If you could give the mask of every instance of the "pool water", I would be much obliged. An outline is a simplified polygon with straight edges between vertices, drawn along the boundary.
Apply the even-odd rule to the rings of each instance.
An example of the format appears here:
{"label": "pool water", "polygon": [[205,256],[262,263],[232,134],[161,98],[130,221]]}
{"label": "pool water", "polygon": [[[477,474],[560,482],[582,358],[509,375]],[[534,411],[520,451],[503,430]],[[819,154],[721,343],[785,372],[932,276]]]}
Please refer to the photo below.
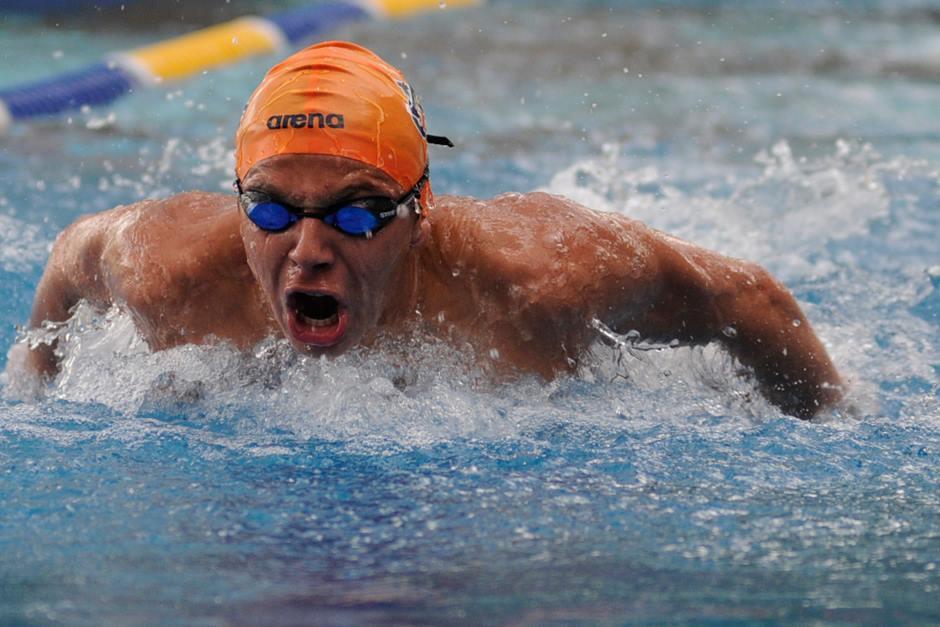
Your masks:
{"label": "pool water", "polygon": [[[64,371],[40,396],[4,376],[0,406],[0,624],[320,624],[931,623],[940,622],[940,120],[940,2],[924,0],[780,3],[703,1],[492,2],[478,9],[441,9],[403,23],[358,23],[334,33],[370,46],[404,69],[425,102],[432,133],[450,135],[458,149],[432,148],[435,191],[478,196],[542,189],[636,218],[701,245],[764,264],[793,291],[851,387],[847,404],[808,423],[784,415],[761,399],[718,348],[619,352],[599,342],[584,372],[548,383],[531,378],[492,384],[463,354],[431,340],[412,343],[410,363],[382,353],[354,352],[332,361],[301,358],[273,340],[244,355],[222,345],[148,352],[124,312],[80,309],[63,333]],[[0,368],[26,317],[51,244],[57,233],[82,214],[189,189],[230,190],[233,131],[247,96],[275,57],[263,57],[62,119],[13,128],[0,142]],[[0,16],[0,84],[9,85],[87,64],[112,50],[128,48],[202,25],[172,21],[96,29],[94,16],[74,21]]]}

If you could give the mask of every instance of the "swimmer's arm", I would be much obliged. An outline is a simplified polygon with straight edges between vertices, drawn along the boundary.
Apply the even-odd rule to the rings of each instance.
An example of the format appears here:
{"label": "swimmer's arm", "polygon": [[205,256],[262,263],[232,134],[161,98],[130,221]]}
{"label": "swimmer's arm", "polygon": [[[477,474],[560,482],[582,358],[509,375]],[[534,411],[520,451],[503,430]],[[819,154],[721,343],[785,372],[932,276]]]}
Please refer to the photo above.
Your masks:
{"label": "swimmer's arm", "polygon": [[717,337],[740,362],[753,370],[764,395],[772,402],[788,413],[807,419],[842,399],[842,381],[820,340],[791,294],[764,269],[755,265],[748,265],[742,275],[730,274],[731,278],[705,296],[715,306],[716,316],[708,334]]}
{"label": "swimmer's arm", "polygon": [[[101,303],[107,300],[107,291],[103,283],[101,268],[101,233],[97,230],[96,218],[86,218],[77,222],[61,233],[57,239],[37,289],[29,322],[29,329],[40,329],[44,322],[64,322],[70,318],[73,308],[84,299],[94,303]],[[58,373],[58,361],[55,355],[55,342],[48,344],[43,343],[28,351],[20,365],[46,381]]]}
{"label": "swimmer's arm", "polygon": [[615,321],[615,330],[626,332],[635,328],[645,337],[667,341],[674,339],[690,344],[704,344],[717,340],[745,366],[752,370],[764,395],[773,403],[789,413],[806,419],[842,399],[842,381],[822,344],[791,294],[763,268],[755,264],[728,258],[652,231],[647,232],[649,244],[653,249],[649,300],[642,312],[632,307],[628,318]]}

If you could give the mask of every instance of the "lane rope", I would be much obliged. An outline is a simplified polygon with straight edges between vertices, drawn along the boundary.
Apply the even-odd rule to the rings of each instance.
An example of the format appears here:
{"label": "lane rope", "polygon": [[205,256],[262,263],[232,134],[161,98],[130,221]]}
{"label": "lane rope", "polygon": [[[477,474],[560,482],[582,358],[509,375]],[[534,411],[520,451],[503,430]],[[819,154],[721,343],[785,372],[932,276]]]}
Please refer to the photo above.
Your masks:
{"label": "lane rope", "polygon": [[247,16],[132,50],[110,53],[100,62],[81,69],[21,85],[0,89],[0,134],[16,121],[42,117],[49,117],[88,106],[101,106],[112,102],[134,90],[188,77],[200,72],[259,54],[278,52],[309,42],[315,37],[346,23],[368,19],[396,19],[431,10],[480,4],[481,0],[341,0],[287,10],[267,17]]}

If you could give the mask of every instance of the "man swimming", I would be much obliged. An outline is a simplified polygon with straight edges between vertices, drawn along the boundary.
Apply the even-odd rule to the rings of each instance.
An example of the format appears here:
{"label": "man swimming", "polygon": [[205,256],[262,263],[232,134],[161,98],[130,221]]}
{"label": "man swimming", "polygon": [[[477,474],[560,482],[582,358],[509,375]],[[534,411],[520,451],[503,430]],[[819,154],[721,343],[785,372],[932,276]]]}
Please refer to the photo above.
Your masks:
{"label": "man swimming", "polygon": [[[485,201],[449,196],[433,199],[428,166],[428,143],[446,140],[426,134],[424,112],[401,73],[364,48],[349,43],[327,42],[302,50],[270,70],[247,104],[236,135],[237,196],[194,192],[117,208],[80,219],[58,237],[37,291],[29,325],[66,320],[78,302],[125,307],[154,351],[186,343],[229,342],[245,349],[270,336],[286,337],[296,350],[313,355],[337,355],[357,345],[368,346],[421,331],[473,349],[481,360],[494,360],[499,371],[532,371],[547,378],[576,369],[597,335],[595,320],[619,333],[633,332],[646,340],[702,345],[717,340],[752,373],[766,397],[787,412],[806,418],[841,399],[843,383],[793,297],[761,267],[698,248],[618,215],[594,212],[566,199],[542,193],[505,195]],[[40,344],[24,357],[31,369],[49,378],[58,370],[54,346]]]}

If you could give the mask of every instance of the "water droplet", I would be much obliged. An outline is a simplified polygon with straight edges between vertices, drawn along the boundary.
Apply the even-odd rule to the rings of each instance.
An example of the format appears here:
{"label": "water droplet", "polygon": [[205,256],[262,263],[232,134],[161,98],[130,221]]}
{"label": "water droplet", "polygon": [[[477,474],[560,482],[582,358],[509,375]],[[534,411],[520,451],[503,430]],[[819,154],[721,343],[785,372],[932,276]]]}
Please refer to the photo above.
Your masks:
{"label": "water droplet", "polygon": [[737,333],[736,329],[732,326],[726,326],[722,331],[723,335],[729,338],[737,338]]}
{"label": "water droplet", "polygon": [[489,351],[489,355],[491,359],[496,360],[500,359],[500,354],[498,350],[494,348]]}
{"label": "water droplet", "polygon": [[792,326],[796,327],[800,327],[801,326],[801,322],[799,319],[796,319],[792,320]]}
{"label": "water droplet", "polygon": [[237,46],[239,44],[239,40],[238,36],[233,36],[232,39],[232,44]]}

